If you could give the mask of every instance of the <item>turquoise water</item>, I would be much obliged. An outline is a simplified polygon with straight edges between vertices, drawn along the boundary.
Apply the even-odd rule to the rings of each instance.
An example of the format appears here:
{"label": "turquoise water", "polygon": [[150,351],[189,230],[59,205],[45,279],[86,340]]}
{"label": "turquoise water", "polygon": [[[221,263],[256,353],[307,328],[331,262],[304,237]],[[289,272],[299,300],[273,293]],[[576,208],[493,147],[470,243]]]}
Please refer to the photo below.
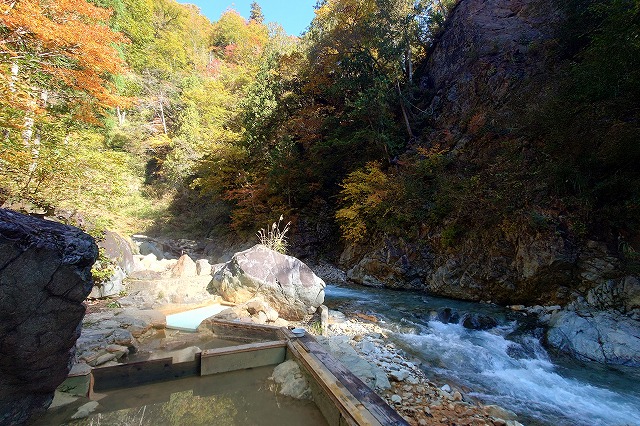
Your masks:
{"label": "turquoise water", "polygon": [[[472,389],[468,394],[488,403],[497,404],[518,413],[520,422],[526,425],[572,426],[609,426],[640,425],[640,369],[609,367],[593,363],[582,363],[568,358],[551,356],[540,343],[541,330],[523,315],[497,306],[431,297],[415,292],[400,292],[362,287],[341,287],[329,285],[326,290],[325,304],[334,309],[375,314],[382,319],[380,325],[390,330],[390,339],[406,352],[420,360],[426,373],[440,383],[452,383]],[[485,331],[470,330],[457,323],[445,324],[436,320],[436,313],[443,308],[449,308],[461,314],[470,313],[489,315],[498,320],[499,326]]]}
{"label": "turquoise water", "polygon": [[204,320],[230,307],[226,306],[218,305],[212,305],[166,316],[167,328],[188,331],[195,331],[201,323]]}

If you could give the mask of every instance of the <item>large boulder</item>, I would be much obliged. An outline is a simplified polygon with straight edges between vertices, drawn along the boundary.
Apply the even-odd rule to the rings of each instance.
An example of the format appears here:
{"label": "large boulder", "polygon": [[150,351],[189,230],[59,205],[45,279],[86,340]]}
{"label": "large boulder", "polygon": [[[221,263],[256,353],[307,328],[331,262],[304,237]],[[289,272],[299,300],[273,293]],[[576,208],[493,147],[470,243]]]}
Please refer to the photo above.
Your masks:
{"label": "large boulder", "polygon": [[300,320],[306,315],[314,312],[324,301],[325,282],[315,275],[309,267],[299,260],[293,257],[281,254],[262,245],[256,245],[250,249],[237,253],[220,269],[214,275],[209,290],[220,295],[226,300],[236,303],[243,303],[260,296],[279,312],[280,317],[289,320]]}
{"label": "large boulder", "polygon": [[132,247],[134,243],[128,239],[113,231],[106,231],[102,240],[98,242],[98,246],[103,249],[106,256],[126,274],[130,274],[134,270],[135,266]]}
{"label": "large boulder", "polygon": [[579,312],[575,311],[560,311],[552,316],[547,334],[547,342],[552,346],[579,359],[611,364],[626,365],[640,367],[640,321],[613,311]]}
{"label": "large boulder", "polygon": [[92,238],[77,228],[27,216],[14,212],[0,209],[0,424],[23,424],[45,411],[52,402],[55,389],[66,378],[74,358],[74,345],[80,334],[81,322],[85,312],[83,302],[92,289],[91,267],[97,258],[98,250]]}
{"label": "large boulder", "polygon": [[188,255],[184,254],[178,260],[176,264],[172,269],[172,276],[180,278],[183,277],[194,277],[198,275],[197,270],[197,265]]}

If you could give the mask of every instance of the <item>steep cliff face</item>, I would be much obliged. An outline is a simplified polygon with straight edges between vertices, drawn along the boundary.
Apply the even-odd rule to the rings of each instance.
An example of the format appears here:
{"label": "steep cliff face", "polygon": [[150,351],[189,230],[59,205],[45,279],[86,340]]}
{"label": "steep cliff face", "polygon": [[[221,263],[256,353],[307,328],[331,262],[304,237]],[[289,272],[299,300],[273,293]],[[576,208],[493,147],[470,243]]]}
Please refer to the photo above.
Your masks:
{"label": "steep cliff face", "polygon": [[55,389],[67,376],[73,360],[75,343],[80,334],[81,321],[85,312],[83,301],[92,289],[91,267],[97,256],[97,248],[92,238],[76,228],[0,209],[0,424],[23,424],[46,410],[52,401]]}
{"label": "steep cliff face", "polygon": [[442,218],[439,224],[426,226],[412,238],[386,237],[369,249],[350,247],[342,254],[342,264],[348,267],[350,279],[367,285],[422,289],[435,294],[468,300],[489,300],[504,304],[564,304],[586,297],[588,292],[611,279],[625,278],[614,238],[601,238],[586,232],[568,216],[566,204],[551,195],[540,173],[545,158],[539,141],[521,129],[529,124],[558,93],[558,83],[566,72],[566,64],[561,57],[559,33],[565,19],[555,0],[460,0],[419,72],[422,105],[431,115],[421,143],[425,146],[446,153],[450,166],[444,171],[444,179],[467,185],[451,199],[451,204],[463,202]]}
{"label": "steep cliff face", "polygon": [[460,137],[464,134],[471,120],[499,121],[503,126],[545,94],[538,90],[531,90],[532,86],[542,87],[549,82],[551,70],[556,62],[553,50],[562,16],[553,0],[461,0],[454,10],[441,36],[434,46],[428,60],[419,72],[422,76],[421,85],[429,102],[429,110],[433,115],[433,128],[437,131],[449,131]]}

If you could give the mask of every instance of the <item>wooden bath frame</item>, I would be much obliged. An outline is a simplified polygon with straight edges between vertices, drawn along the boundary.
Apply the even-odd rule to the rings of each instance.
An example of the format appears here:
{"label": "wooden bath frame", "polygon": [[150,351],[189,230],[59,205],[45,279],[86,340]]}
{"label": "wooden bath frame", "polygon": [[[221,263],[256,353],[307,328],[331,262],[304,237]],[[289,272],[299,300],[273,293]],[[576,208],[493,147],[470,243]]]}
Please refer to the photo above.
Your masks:
{"label": "wooden bath frame", "polygon": [[217,337],[228,339],[254,342],[234,346],[205,350],[196,354],[192,361],[173,363],[172,357],[92,369],[87,376],[89,387],[98,392],[114,389],[201,375],[215,374],[283,363],[286,359],[293,359],[302,367],[310,384],[314,401],[330,426],[403,426],[409,423],[339,361],[330,354],[311,336],[295,337],[288,328],[212,319],[207,319],[199,326],[212,330]]}

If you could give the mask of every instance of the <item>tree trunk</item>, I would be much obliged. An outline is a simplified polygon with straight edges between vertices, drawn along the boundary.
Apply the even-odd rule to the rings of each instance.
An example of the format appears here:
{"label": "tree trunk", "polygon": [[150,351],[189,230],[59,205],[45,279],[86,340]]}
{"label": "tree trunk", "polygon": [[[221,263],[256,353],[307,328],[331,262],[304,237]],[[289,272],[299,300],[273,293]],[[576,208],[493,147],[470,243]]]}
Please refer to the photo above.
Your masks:
{"label": "tree trunk", "polygon": [[413,74],[412,54],[410,44],[407,48],[406,59],[407,57],[407,74],[408,82],[412,83],[413,75]]}
{"label": "tree trunk", "polygon": [[[30,142],[31,147],[32,159],[28,169],[28,177],[23,189],[23,194],[29,194],[29,188],[34,177],[38,166],[39,160],[40,151],[41,143],[41,136],[39,131],[36,131],[35,136]],[[37,191],[34,191],[33,195]]]}
{"label": "tree trunk", "polygon": [[29,147],[33,134],[34,119],[32,115],[30,114],[25,118],[24,129],[22,132],[23,144],[24,142],[25,147]]}
{"label": "tree trunk", "polygon": [[16,82],[18,78],[19,67],[17,63],[13,62],[11,65],[11,78],[9,83],[10,91],[15,93],[16,89]]}
{"label": "tree trunk", "polygon": [[404,120],[408,134],[411,140],[415,139],[416,137],[413,133],[411,127],[407,111],[403,101],[403,96],[401,91],[400,84],[401,83],[397,82],[397,87],[400,99],[400,104]]}
{"label": "tree trunk", "polygon": [[164,112],[163,103],[161,99],[159,101],[161,120],[163,126],[163,130],[165,135],[167,134],[167,129],[165,117]]}
{"label": "tree trunk", "polygon": [[116,109],[116,113],[118,120],[119,126],[122,127],[125,123],[126,114],[126,110],[121,110],[119,106],[117,106]]}

